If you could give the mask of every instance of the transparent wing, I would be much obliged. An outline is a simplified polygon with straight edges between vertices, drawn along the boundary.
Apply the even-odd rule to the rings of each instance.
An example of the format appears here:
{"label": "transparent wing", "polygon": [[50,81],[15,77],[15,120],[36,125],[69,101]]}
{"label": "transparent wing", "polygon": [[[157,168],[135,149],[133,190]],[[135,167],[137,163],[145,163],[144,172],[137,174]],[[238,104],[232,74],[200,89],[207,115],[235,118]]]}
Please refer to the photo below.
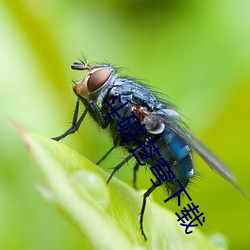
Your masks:
{"label": "transparent wing", "polygon": [[209,149],[201,142],[190,133],[183,122],[182,122],[178,116],[174,115],[170,115],[169,111],[166,111],[164,115],[164,111],[165,110],[161,111],[157,114],[157,112],[151,113],[150,116],[162,123],[173,131],[193,149],[213,170],[224,178],[236,188],[243,195],[248,199],[247,195],[243,192],[243,191],[236,183],[236,178],[226,165]]}

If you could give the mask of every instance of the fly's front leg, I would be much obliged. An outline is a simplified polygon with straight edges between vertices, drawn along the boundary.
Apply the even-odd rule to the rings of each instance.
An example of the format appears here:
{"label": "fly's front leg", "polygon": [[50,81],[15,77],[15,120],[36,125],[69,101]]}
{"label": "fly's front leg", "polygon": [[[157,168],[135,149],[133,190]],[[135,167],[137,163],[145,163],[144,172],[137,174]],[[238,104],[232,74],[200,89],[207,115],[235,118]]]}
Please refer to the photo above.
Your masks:
{"label": "fly's front leg", "polygon": [[102,128],[105,129],[107,126],[108,125],[107,118],[102,112],[97,104],[97,103],[92,100],[90,100],[89,103],[90,107],[89,112],[91,115]]}
{"label": "fly's front leg", "polygon": [[64,133],[62,135],[52,138],[54,140],[58,141],[62,139],[70,134],[71,134],[77,131],[79,128],[88,111],[89,107],[89,105],[87,105],[85,110],[82,114],[78,121],[77,122],[78,117],[79,107],[79,98],[76,103],[71,127]]}

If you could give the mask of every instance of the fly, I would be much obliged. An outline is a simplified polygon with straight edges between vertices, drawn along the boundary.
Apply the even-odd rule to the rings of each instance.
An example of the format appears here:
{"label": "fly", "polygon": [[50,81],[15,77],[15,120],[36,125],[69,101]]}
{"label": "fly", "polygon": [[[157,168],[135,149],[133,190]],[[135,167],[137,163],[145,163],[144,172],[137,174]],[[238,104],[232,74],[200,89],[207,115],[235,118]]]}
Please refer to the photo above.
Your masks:
{"label": "fly", "polygon": [[[108,156],[115,147],[124,147],[129,154],[125,157],[123,161],[115,167],[107,181],[108,184],[115,173],[127,162],[133,157],[132,151],[140,145],[138,141],[142,142],[148,145],[150,139],[153,141],[160,154],[171,168],[176,179],[166,180],[162,183],[170,196],[179,191],[181,186],[176,181],[177,177],[183,187],[186,188],[195,174],[192,152],[196,152],[211,168],[229,182],[240,192],[246,197],[244,193],[236,183],[236,179],[232,173],[222,161],[202,143],[191,134],[182,120],[174,105],[168,101],[161,99],[145,85],[127,77],[118,77],[116,69],[110,65],[107,64],[91,66],[84,62],[74,62],[71,67],[74,70],[78,70],[87,71],[87,75],[73,86],[73,90],[77,97],[77,100],[71,127],[63,134],[52,139],[58,141],[78,130],[87,113],[89,113],[96,123],[103,129],[107,129],[110,133],[113,139],[113,146],[98,163]],[[117,114],[122,118],[131,116],[135,114],[137,118],[133,118],[134,123],[137,120],[144,126],[147,134],[140,134],[137,139],[130,139],[128,144],[125,137],[120,134],[118,126],[120,121],[112,112],[113,108],[117,110]],[[143,196],[143,202],[140,215],[140,228],[145,240],[147,239],[143,229],[143,217],[146,205],[146,199],[155,189],[157,185],[152,185]],[[133,184],[136,185],[136,173],[140,165],[137,161],[134,167],[134,171]],[[85,107],[84,111],[78,118],[80,101]],[[143,165],[153,166],[152,159],[145,159]],[[156,152],[152,152],[152,156],[155,160],[159,160],[160,156]],[[137,153],[145,157],[145,151],[139,150]]]}

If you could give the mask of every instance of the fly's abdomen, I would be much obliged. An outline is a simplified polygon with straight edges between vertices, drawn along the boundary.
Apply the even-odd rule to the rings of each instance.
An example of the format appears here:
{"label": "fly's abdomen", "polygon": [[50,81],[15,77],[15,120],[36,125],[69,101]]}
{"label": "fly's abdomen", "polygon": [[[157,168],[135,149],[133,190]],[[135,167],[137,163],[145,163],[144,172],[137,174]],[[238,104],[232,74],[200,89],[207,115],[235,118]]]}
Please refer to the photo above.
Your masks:
{"label": "fly's abdomen", "polygon": [[190,179],[194,173],[192,156],[190,148],[186,143],[182,140],[172,131],[166,128],[158,140],[155,143],[160,150],[161,155],[170,166],[173,173],[174,173],[175,177],[173,180],[166,180],[165,185],[169,193],[175,193],[181,189],[181,188],[176,180],[178,179],[180,181],[184,188],[186,188],[190,181]]}

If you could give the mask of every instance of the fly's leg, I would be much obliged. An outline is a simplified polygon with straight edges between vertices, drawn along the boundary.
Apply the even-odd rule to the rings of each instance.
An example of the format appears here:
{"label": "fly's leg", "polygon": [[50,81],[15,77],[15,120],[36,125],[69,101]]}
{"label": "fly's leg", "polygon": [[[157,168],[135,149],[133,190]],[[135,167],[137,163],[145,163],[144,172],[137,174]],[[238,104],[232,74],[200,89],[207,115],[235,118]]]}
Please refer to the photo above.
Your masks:
{"label": "fly's leg", "polygon": [[115,147],[114,145],[100,160],[95,164],[98,165],[111,153]]}
{"label": "fly's leg", "polygon": [[91,113],[94,117],[98,124],[100,124],[102,128],[106,128],[108,124],[106,119],[105,118],[105,117],[98,106],[95,102],[91,100],[87,105],[85,110],[80,117],[78,121],[77,122],[79,110],[79,104],[80,102],[78,98],[75,108],[72,123],[71,127],[64,133],[61,135],[57,137],[51,138],[54,140],[58,141],[72,133],[76,132],[79,128],[87,113],[87,112]]}
{"label": "fly's leg", "polygon": [[107,181],[107,184],[109,184],[109,183],[116,172],[128,161],[133,157],[133,154],[132,153],[130,154],[119,164],[114,168]]}
{"label": "fly's leg", "polygon": [[133,186],[136,190],[137,189],[136,186],[137,172],[139,168],[139,166],[140,166],[138,162],[137,162],[134,167],[133,170]]}
{"label": "fly's leg", "polygon": [[82,122],[88,111],[89,107],[89,105],[88,104],[85,110],[82,114],[78,121],[77,122],[78,117],[79,107],[79,98],[76,103],[71,127],[64,133],[62,135],[52,138],[54,140],[58,141],[62,139],[70,134],[71,134],[77,131],[79,128]]}
{"label": "fly's leg", "polygon": [[89,112],[99,125],[104,129],[106,128],[108,124],[106,116],[104,115],[97,104],[97,103],[92,100],[90,100],[89,103],[90,107]]}
{"label": "fly's leg", "polygon": [[147,238],[144,231],[143,226],[143,219],[146,206],[146,200],[149,195],[154,191],[156,187],[153,185],[145,192],[147,193],[144,193],[143,197],[143,201],[141,210],[140,215],[140,229],[145,241],[147,240]]}

